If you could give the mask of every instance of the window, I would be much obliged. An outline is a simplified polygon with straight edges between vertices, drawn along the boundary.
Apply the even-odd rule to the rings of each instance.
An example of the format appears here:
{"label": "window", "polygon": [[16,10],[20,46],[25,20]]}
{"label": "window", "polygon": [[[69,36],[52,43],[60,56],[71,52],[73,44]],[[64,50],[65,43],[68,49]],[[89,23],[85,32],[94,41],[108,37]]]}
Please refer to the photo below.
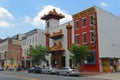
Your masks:
{"label": "window", "polygon": [[27,40],[27,44],[29,44],[29,40]]}
{"label": "window", "polygon": [[95,41],[95,38],[94,33],[95,35],[94,31],[90,31],[90,39],[91,43]]}
{"label": "window", "polygon": [[86,25],[86,17],[82,19],[82,26],[85,27]]}
{"label": "window", "polygon": [[4,55],[5,53],[4,58],[7,58],[7,51],[5,51]]}
{"label": "window", "polygon": [[76,44],[80,44],[79,39],[80,41],[80,35],[76,35]]}
{"label": "window", "polygon": [[83,34],[82,32],[83,44],[85,44],[87,43],[87,33],[85,31]]}
{"label": "window", "polygon": [[49,28],[49,22],[47,22],[47,28]]}
{"label": "window", "polygon": [[114,65],[114,60],[112,59],[110,59],[110,66]]}
{"label": "window", "polygon": [[37,36],[35,36],[35,40],[37,43]]}
{"label": "window", "polygon": [[84,59],[84,64],[96,64],[96,51],[89,51],[87,55],[85,61]]}
{"label": "window", "polygon": [[22,45],[26,45],[26,41],[21,42],[24,44]]}
{"label": "window", "polygon": [[76,29],[79,29],[79,21],[76,21],[75,24]]}
{"label": "window", "polygon": [[34,43],[34,36],[32,39],[32,43]]}
{"label": "window", "polygon": [[93,25],[93,21],[94,19],[92,15],[90,15],[90,25]]}
{"label": "window", "polygon": [[31,40],[30,38],[30,42],[31,44]]}

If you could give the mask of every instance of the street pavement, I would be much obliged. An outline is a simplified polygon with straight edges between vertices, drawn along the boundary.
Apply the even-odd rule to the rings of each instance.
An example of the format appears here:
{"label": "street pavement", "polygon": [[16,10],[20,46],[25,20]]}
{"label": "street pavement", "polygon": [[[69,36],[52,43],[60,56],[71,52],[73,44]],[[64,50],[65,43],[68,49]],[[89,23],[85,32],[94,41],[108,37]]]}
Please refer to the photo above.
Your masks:
{"label": "street pavement", "polygon": [[120,72],[116,72],[114,73],[101,73],[103,74],[89,76],[91,78],[98,78],[111,80],[120,80]]}
{"label": "street pavement", "polygon": [[[6,71],[0,71],[0,80],[120,80],[120,76],[119,78],[120,73],[101,73],[95,74],[97,73],[92,74],[94,73],[81,74],[81,76],[62,76],[54,75],[40,74],[36,74],[28,73],[24,71],[19,72],[13,71],[14,72]],[[107,77],[109,78],[106,78]],[[116,78],[113,78],[114,77]]]}

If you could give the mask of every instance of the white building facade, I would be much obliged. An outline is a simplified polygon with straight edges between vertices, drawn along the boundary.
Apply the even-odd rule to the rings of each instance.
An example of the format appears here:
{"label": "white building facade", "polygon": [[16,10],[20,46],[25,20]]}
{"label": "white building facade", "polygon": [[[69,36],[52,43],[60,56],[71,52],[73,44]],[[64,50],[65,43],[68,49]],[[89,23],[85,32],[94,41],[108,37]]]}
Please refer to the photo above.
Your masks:
{"label": "white building facade", "polygon": [[37,29],[33,29],[35,30],[32,30],[24,34],[24,37],[22,39],[22,66],[26,67],[26,68],[31,66],[32,65],[31,61],[31,57],[27,55],[29,52],[30,47],[34,47],[38,45],[46,46],[45,45],[45,37],[44,30]]}
{"label": "white building facade", "polygon": [[59,14],[57,13],[55,9],[53,9],[53,10],[48,13],[48,14],[43,16],[43,17],[40,18],[44,20],[45,20],[46,26],[45,32],[46,38],[46,46],[50,48],[50,54],[51,54],[48,61],[49,65],[45,65],[47,66],[58,67],[58,68],[67,66],[71,66],[72,68],[72,59],[70,57],[70,53],[68,49],[70,48],[70,46],[74,41],[74,36],[73,38],[74,34],[74,28],[73,21],[71,21],[67,23],[65,23],[61,25],[59,25],[59,20],[65,17],[63,16],[65,15]]}
{"label": "white building facade", "polygon": [[5,41],[2,40],[0,44],[0,67],[4,67],[5,62],[6,64],[7,56],[8,44],[8,40],[3,40]]}

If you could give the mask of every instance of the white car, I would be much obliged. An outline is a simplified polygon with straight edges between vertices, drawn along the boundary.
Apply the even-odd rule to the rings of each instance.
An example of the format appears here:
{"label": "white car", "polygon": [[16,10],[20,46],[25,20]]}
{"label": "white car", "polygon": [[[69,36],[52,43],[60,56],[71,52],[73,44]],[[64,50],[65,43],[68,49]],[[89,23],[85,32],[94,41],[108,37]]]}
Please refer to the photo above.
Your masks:
{"label": "white car", "polygon": [[43,69],[42,67],[42,72],[40,73],[47,74],[55,74],[56,72],[56,68],[48,67],[44,67]]}
{"label": "white car", "polygon": [[67,75],[65,76],[75,75],[79,76],[80,74],[80,72],[76,69],[72,69],[69,67],[62,67],[61,69],[57,70],[56,74],[61,75]]}

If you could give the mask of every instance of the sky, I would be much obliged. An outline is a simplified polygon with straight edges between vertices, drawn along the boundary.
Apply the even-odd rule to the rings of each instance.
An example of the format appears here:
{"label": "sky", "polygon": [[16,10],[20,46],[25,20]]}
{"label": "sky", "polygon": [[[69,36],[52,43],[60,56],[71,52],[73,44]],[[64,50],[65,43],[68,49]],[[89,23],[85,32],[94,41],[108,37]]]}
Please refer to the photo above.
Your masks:
{"label": "sky", "polygon": [[96,6],[105,10],[112,14],[117,16],[120,17],[120,0],[0,0],[0,38],[3,39],[8,38],[6,37],[11,37],[19,33],[23,34],[31,30],[36,28],[39,29],[45,29],[45,21],[44,21],[40,19],[43,15],[48,13],[50,10],[55,9],[59,13],[61,13],[66,16],[65,17],[64,19],[60,20],[60,24],[62,24],[68,22],[72,20],[72,15],[84,10],[90,7],[95,6]]}

